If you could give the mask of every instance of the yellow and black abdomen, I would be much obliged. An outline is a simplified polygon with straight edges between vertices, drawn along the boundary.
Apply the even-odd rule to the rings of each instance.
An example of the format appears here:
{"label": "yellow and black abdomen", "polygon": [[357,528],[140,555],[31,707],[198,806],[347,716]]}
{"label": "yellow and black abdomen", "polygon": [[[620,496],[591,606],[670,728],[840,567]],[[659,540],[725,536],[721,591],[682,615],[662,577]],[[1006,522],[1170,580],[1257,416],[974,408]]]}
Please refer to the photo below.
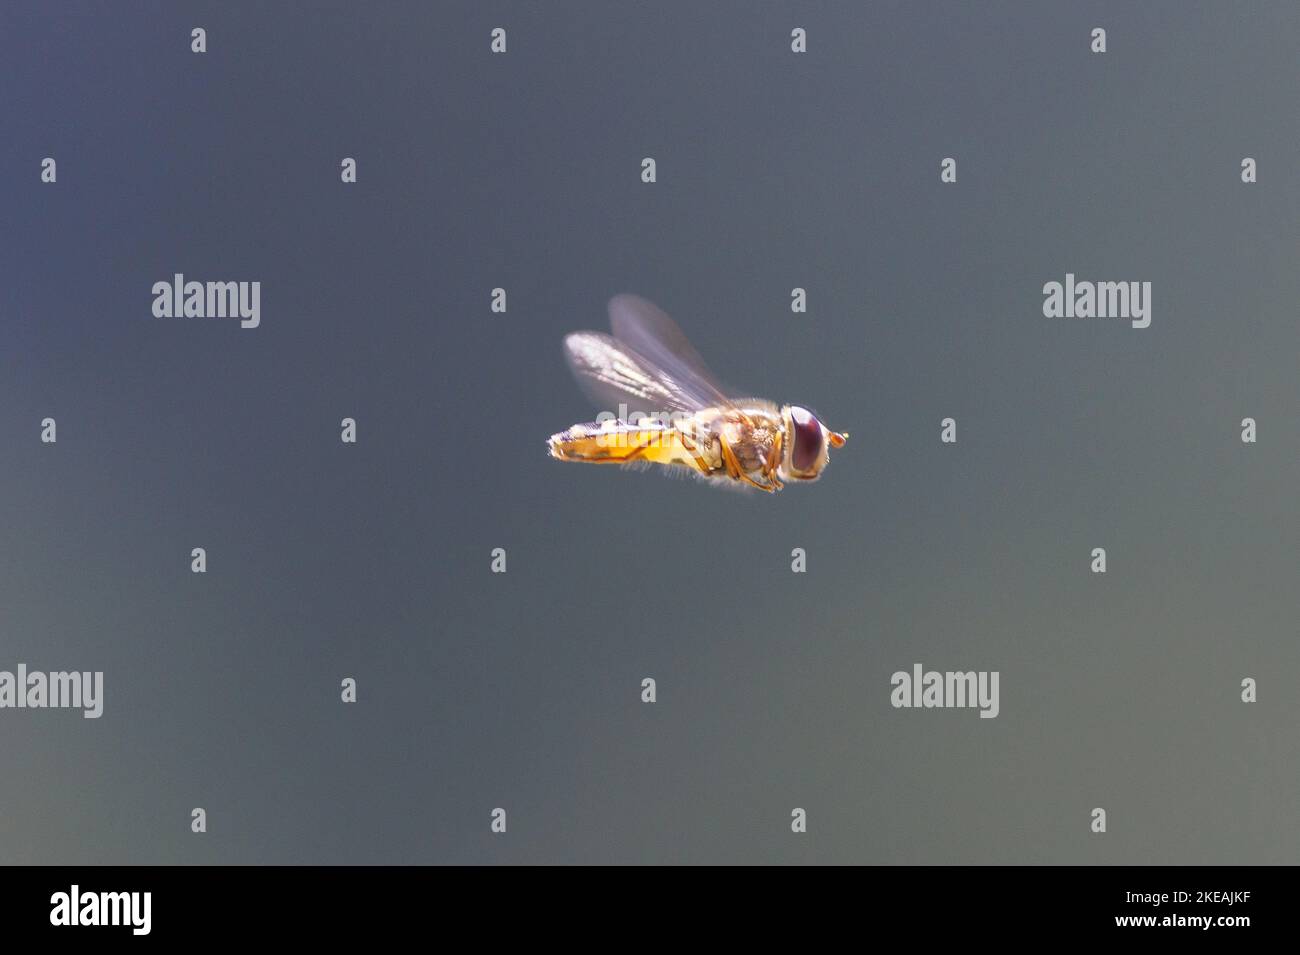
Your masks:
{"label": "yellow and black abdomen", "polygon": [[715,456],[707,445],[701,448],[693,436],[676,427],[649,419],[634,422],[610,421],[576,425],[565,431],[551,436],[548,445],[551,456],[564,461],[625,464],[640,462],[655,464],[684,466],[707,475],[716,469]]}

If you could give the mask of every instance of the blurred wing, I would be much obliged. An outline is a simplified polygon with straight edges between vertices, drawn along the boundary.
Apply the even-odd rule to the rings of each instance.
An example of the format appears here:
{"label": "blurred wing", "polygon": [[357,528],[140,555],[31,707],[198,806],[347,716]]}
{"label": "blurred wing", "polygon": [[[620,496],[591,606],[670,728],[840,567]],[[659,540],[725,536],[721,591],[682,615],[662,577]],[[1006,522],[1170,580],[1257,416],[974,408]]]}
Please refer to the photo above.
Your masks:
{"label": "blurred wing", "polygon": [[631,294],[622,294],[611,299],[608,306],[611,327],[615,338],[637,355],[663,379],[674,393],[692,401],[695,408],[714,406],[728,406],[732,404],[701,357],[675,322],[652,302]]}
{"label": "blurred wing", "polygon": [[672,379],[647,359],[616,339],[604,334],[585,331],[569,334],[564,341],[565,356],[576,379],[587,395],[600,410],[617,413],[619,403],[628,403],[628,413],[682,412],[691,413],[704,407],[693,394],[683,392]]}

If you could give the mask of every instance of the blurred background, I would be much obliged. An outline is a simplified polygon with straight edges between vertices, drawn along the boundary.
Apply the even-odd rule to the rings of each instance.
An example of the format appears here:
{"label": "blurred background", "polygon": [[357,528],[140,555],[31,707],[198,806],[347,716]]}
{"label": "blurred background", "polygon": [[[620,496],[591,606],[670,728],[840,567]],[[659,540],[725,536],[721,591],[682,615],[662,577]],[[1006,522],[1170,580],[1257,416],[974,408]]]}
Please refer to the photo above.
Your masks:
{"label": "blurred background", "polygon": [[[0,295],[0,669],[104,671],[104,713],[0,710],[0,860],[12,863],[1295,863],[1300,860],[1300,587],[1297,103],[1300,8],[1290,2],[1109,4],[526,2],[42,4],[23,0],[0,9],[0,192],[6,277]],[[606,326],[605,301],[623,290],[647,296],[677,318],[718,374],[749,393],[809,406],[852,438],[817,484],[768,497],[547,460],[544,438],[592,415],[559,352],[564,332]],[[890,674],[913,667],[1000,671],[1000,715],[890,707]],[[187,279],[261,281],[261,324],[151,317],[153,282]],[[1043,283],[1079,279],[1152,282],[1152,324],[1043,318]],[[940,419],[957,419],[957,445],[939,443]],[[942,158],[958,159],[958,183],[939,183]],[[341,418],[357,419],[358,444],[339,442]],[[191,548],[207,548],[207,575],[190,573]],[[1092,547],[1107,548],[1108,574],[1090,573]],[[44,416],[58,420],[57,445],[38,441]],[[489,832],[492,808],[508,810],[507,835]],[[340,183],[342,157],[357,158],[358,183]],[[190,833],[191,808],[207,809],[208,833]],[[339,702],[342,678],[357,679],[358,703]],[[1089,832],[1094,806],[1108,810],[1107,834]],[[489,52],[492,28],[507,29],[507,54]],[[1107,54],[1089,52],[1092,28],[1107,29]],[[1244,156],[1258,160],[1258,184],[1240,182]],[[792,808],[807,809],[808,833],[790,833]],[[793,287],[807,288],[808,313],[791,314]],[[1258,419],[1258,444],[1240,442],[1245,416]],[[508,290],[507,314],[490,312],[492,288]],[[808,53],[790,52],[792,28],[807,29]],[[45,156],[57,158],[57,184],[39,182]],[[489,572],[494,547],[507,549],[508,573]],[[1258,680],[1258,703],[1239,701],[1244,677]],[[807,574],[790,573],[792,548],[807,550]],[[657,680],[658,703],[640,702],[642,678]],[[645,156],[657,159],[658,183],[639,180]],[[207,54],[189,51],[196,26],[207,29]]]}

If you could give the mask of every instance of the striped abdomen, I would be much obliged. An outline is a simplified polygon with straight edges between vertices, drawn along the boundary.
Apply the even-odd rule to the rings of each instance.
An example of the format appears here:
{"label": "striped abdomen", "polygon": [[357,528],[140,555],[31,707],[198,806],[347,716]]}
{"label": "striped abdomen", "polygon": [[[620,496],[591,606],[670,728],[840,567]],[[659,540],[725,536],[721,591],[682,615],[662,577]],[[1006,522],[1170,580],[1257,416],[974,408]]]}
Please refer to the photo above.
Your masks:
{"label": "striped abdomen", "polygon": [[550,454],[559,460],[584,462],[625,464],[641,461],[658,464],[685,466],[704,474],[710,473],[721,464],[712,445],[695,440],[693,427],[678,428],[652,419],[641,419],[632,423],[614,420],[576,425],[565,431],[551,436],[548,442]]}

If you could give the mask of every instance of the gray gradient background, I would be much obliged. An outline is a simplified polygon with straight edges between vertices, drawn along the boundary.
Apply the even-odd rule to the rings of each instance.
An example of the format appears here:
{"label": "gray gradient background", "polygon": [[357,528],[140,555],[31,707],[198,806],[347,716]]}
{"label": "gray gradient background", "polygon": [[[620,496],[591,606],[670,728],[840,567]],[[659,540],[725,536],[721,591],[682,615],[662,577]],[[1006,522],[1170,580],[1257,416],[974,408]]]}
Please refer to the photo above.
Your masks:
{"label": "gray gradient background", "polygon": [[[469,3],[12,4],[0,8],[4,284],[0,288],[0,668],[105,670],[105,714],[0,710],[0,860],[10,863],[442,862],[1289,863],[1300,861],[1298,238],[1297,4]],[[604,301],[618,291],[639,291],[675,315],[725,378],[777,400],[806,402],[853,437],[821,482],[770,498],[547,460],[543,438],[593,413],[567,375],[558,346],[566,330],[604,326]],[[190,278],[262,280],[262,326],[151,318],[151,284],[180,270]],[[891,709],[889,676],[912,666],[1001,671],[1001,714]],[[1153,326],[1043,318],[1041,285],[1065,276],[1154,283]],[[509,28],[509,54],[488,54],[489,29]],[[939,184],[941,157],[959,158],[959,185]],[[339,419],[359,419],[359,445],[338,442]],[[339,183],[340,157],[359,159],[359,184]],[[789,313],[791,287],[809,288],[809,314]],[[360,703],[339,703],[339,679],[358,678]],[[810,53],[789,53],[792,26],[809,29]],[[1089,54],[1088,32],[1108,28],[1110,53]],[[208,548],[209,574],[189,573],[191,547]],[[489,574],[489,550],[508,548],[509,573]],[[1091,807],[1109,810],[1109,834],[1089,833]],[[188,52],[193,25],[208,28],[209,53]],[[1089,573],[1092,547],[1108,548],[1110,573]],[[58,418],[58,445],[38,442],[43,416]],[[509,834],[489,834],[494,806],[509,809]],[[945,415],[960,422],[955,448],[937,439]],[[1259,159],[1259,184],[1239,182],[1244,155]],[[1259,445],[1238,440],[1245,415],[1259,419]],[[1243,676],[1259,679],[1259,703],[1238,701]],[[190,834],[191,807],[208,809],[209,833]],[[59,160],[57,186],[38,182],[45,155]],[[658,185],[638,181],[644,155],[658,159]],[[807,835],[788,831],[793,806],[809,810]],[[496,285],[509,289],[508,315],[488,311]],[[645,675],[658,679],[659,703],[638,702]],[[809,573],[789,571],[793,546],[808,549]]]}

